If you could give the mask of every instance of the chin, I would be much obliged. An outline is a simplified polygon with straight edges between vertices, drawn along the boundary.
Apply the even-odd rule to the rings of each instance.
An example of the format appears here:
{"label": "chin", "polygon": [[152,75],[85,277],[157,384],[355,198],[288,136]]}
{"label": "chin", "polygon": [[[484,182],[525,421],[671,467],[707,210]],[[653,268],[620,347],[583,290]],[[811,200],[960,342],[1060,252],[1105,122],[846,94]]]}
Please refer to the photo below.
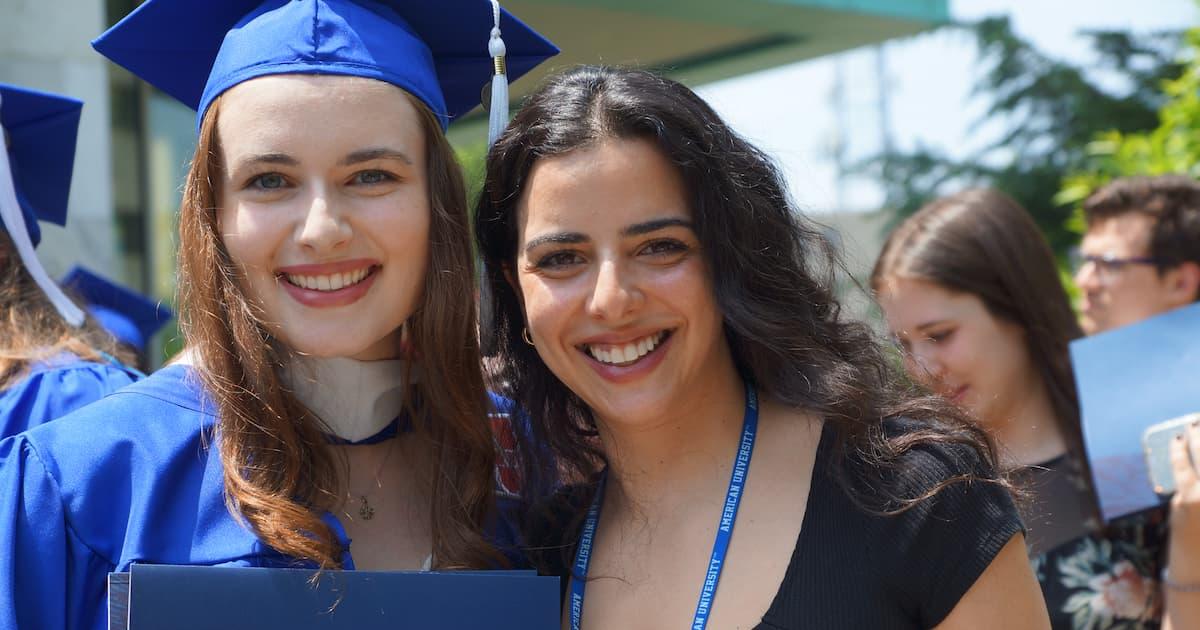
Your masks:
{"label": "chin", "polygon": [[641,396],[637,391],[624,394],[609,392],[602,394],[597,404],[588,404],[595,414],[618,424],[629,426],[651,425],[661,418],[668,417],[670,408],[667,396],[663,396],[664,390],[656,389]]}
{"label": "chin", "polygon": [[[368,354],[371,359],[394,358],[398,353],[398,349],[392,343],[389,350],[383,346],[391,335],[371,339],[355,338],[346,338],[344,328],[340,339],[337,334],[323,335],[317,331],[302,335],[289,335],[281,340],[291,351],[307,356],[322,358],[357,358]],[[373,356],[386,353],[387,357]]]}

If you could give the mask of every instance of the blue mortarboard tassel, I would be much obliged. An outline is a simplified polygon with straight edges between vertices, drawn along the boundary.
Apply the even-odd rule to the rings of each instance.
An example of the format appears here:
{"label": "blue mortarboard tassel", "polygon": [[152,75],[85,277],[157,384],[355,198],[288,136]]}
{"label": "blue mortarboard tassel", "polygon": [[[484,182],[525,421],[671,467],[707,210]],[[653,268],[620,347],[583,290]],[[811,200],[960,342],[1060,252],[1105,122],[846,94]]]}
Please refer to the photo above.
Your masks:
{"label": "blue mortarboard tassel", "polygon": [[41,218],[65,224],[67,201],[81,101],[0,84],[0,128],[4,128],[4,150],[0,152],[0,219],[26,270],[68,324],[78,327],[84,322],[84,312],[68,298],[46,272],[36,255],[37,220]]}

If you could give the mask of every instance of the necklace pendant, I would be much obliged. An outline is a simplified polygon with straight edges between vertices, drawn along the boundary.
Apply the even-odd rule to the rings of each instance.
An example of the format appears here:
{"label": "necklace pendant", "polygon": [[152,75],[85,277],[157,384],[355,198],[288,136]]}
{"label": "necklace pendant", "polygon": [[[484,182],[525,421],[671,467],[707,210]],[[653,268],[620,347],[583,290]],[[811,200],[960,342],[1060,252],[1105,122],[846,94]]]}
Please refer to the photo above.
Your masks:
{"label": "necklace pendant", "polygon": [[366,495],[360,495],[360,506],[358,512],[362,520],[371,520],[373,517],[375,512],[374,508],[370,506]]}

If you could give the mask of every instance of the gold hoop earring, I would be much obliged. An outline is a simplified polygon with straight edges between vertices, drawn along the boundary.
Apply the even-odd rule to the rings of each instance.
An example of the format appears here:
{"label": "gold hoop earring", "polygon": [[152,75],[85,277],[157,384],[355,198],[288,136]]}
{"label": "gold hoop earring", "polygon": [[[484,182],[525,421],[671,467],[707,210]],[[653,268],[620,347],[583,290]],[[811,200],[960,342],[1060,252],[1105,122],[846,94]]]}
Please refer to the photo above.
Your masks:
{"label": "gold hoop earring", "polygon": [[535,345],[531,338],[527,327],[523,327],[522,338],[528,345],[533,346]]}

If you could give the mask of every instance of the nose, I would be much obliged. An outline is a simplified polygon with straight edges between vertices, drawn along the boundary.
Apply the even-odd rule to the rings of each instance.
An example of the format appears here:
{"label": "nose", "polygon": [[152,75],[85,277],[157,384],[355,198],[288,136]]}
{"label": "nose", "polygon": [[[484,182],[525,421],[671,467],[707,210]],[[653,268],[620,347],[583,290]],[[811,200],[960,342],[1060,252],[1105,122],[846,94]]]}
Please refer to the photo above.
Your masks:
{"label": "nose", "polygon": [[1078,269],[1074,276],[1075,283],[1081,290],[1093,290],[1101,286],[1098,267],[1095,263],[1089,261],[1083,263]]}
{"label": "nose", "polygon": [[308,203],[308,207],[298,227],[296,241],[307,250],[319,253],[338,249],[349,241],[352,235],[351,226],[337,210],[336,203],[332,203],[330,192],[320,186],[314,188]]}
{"label": "nose", "polygon": [[624,271],[617,260],[605,260],[600,262],[591,296],[588,303],[588,314],[600,319],[619,320],[627,316],[636,309],[643,299],[641,291],[637,289],[636,282],[630,273]]}

